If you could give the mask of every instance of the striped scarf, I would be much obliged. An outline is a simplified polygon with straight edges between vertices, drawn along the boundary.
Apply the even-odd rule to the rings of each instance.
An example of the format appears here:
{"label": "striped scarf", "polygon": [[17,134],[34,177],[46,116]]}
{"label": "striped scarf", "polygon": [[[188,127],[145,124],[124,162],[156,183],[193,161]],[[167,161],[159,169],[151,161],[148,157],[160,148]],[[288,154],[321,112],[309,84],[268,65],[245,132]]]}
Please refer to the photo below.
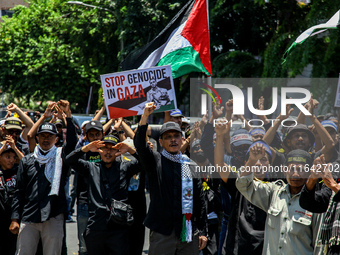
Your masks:
{"label": "striped scarf", "polygon": [[340,202],[337,202],[333,201],[334,194],[334,192],[330,202],[330,203],[326,212],[325,217],[320,229],[320,233],[319,238],[322,244],[326,245],[326,249],[331,246],[338,245],[340,245]]}
{"label": "striped scarf", "polygon": [[182,192],[182,215],[183,213],[182,229],[180,237],[180,241],[188,243],[192,241],[192,225],[191,218],[193,211],[193,184],[192,175],[189,166],[191,162],[189,158],[181,153],[177,154],[170,154],[164,149],[161,154],[166,158],[174,162],[180,163],[181,165]]}

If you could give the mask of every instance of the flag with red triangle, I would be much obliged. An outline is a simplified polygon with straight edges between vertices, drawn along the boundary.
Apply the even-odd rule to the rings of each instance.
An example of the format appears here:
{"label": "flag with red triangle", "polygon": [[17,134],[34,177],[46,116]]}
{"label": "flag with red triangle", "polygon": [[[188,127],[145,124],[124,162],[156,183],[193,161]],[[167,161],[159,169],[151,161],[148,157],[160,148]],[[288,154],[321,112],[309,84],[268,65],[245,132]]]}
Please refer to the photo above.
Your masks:
{"label": "flag with red triangle", "polygon": [[209,30],[207,10],[207,4],[206,0],[191,0],[183,7],[157,37],[152,41],[140,49],[130,53],[122,63],[123,70],[147,68],[154,66],[158,66],[171,65],[172,74],[173,78],[177,78],[186,74],[193,72],[204,72],[208,77],[212,75],[210,52]]}

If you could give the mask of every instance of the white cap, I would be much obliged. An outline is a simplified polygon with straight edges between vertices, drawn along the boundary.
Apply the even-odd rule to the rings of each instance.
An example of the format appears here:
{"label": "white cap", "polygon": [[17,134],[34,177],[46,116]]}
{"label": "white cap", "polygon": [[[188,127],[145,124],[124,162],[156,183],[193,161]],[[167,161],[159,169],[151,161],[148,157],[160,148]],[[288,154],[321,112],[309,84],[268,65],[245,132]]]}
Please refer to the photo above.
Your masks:
{"label": "white cap", "polygon": [[186,117],[182,117],[182,123],[190,124],[190,122]]}
{"label": "white cap", "polygon": [[85,128],[83,127],[87,126],[85,125],[91,121],[87,120],[83,122],[81,126],[81,128]]}

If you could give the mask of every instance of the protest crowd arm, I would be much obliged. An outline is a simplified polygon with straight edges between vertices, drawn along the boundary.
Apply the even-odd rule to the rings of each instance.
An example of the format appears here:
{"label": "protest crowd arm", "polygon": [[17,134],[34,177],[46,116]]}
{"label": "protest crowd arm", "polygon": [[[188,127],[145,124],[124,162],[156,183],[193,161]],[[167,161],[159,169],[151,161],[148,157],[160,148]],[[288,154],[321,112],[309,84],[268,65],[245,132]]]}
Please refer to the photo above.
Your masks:
{"label": "protest crowd arm", "polygon": [[321,155],[322,153],[325,157],[326,162],[328,162],[331,160],[333,153],[333,151],[335,144],[332,138],[325,128],[326,127],[323,127],[314,114],[314,112],[313,111],[312,116],[309,116],[317,132],[321,139],[324,144],[323,148],[321,150]]}
{"label": "protest crowd arm", "polygon": [[274,182],[263,182],[259,180],[254,180],[254,175],[252,166],[256,166],[255,165],[258,159],[262,158],[265,154],[265,150],[263,146],[259,144],[257,144],[251,148],[249,154],[249,158],[244,167],[241,167],[238,171],[239,176],[236,181],[236,187],[245,198],[253,204],[266,212],[269,208],[273,195],[274,191],[280,187]]}
{"label": "protest crowd arm", "polygon": [[[258,101],[258,110],[264,110],[264,102],[265,100],[263,96],[261,96]],[[269,123],[270,123],[270,122],[265,115],[257,115],[258,118],[263,121],[263,124],[266,125]]]}
{"label": "protest crowd arm", "polygon": [[214,146],[213,141],[214,129],[213,124],[209,122],[205,125],[202,136],[201,135],[201,140],[200,142],[201,148],[211,164],[214,164]]}
{"label": "protest crowd arm", "polygon": [[30,117],[23,112],[16,104],[12,103],[8,106],[7,105],[7,110],[11,112],[16,112],[19,116],[20,120],[25,124],[25,127],[21,135],[24,140],[28,140],[27,135],[30,130],[33,126],[34,123],[33,122]]}
{"label": "protest crowd arm", "polygon": [[316,152],[322,149],[323,148],[323,144],[321,139],[317,132],[315,126],[314,128],[314,124],[313,127],[312,131],[314,135],[315,139],[315,150],[314,148],[315,152]]}
{"label": "protest crowd arm", "polygon": [[6,138],[3,142],[2,141],[3,145],[0,149],[0,155],[1,155],[3,151],[7,148],[8,145],[13,149],[19,160],[21,160],[24,156],[24,155],[17,147],[13,138],[9,136],[6,136]]}
{"label": "protest crowd arm", "polygon": [[103,133],[106,134],[107,134],[107,132],[110,128],[114,122],[114,119],[110,119],[107,123],[104,124],[103,129]]}
{"label": "protest crowd arm", "polygon": [[228,100],[225,104],[225,106],[226,112],[225,117],[229,122],[232,118],[233,106],[233,99]]}
{"label": "protest crowd arm", "polygon": [[105,99],[102,107],[99,111],[93,118],[92,120],[94,121],[97,120],[95,121],[100,121],[100,120],[104,113],[106,109],[105,103]]}
{"label": "protest crowd arm", "polygon": [[33,152],[36,145],[36,142],[35,137],[39,126],[44,123],[44,121],[48,118],[52,117],[52,110],[54,107],[55,103],[54,102],[49,104],[44,113],[45,114],[42,114],[38,121],[35,123],[34,124],[28,133],[28,137],[29,147],[30,151]]}
{"label": "protest crowd arm", "polygon": [[134,138],[135,134],[128,124],[127,124],[123,121],[122,120],[122,124],[121,126],[125,134],[125,136],[130,137],[132,139]]}
{"label": "protest crowd arm", "polygon": [[88,146],[86,145],[84,146],[79,148],[73,151],[69,154],[66,157],[66,158],[65,162],[74,170],[78,173],[79,173],[85,176],[88,176],[89,172],[89,164],[91,164],[91,162],[88,162],[82,159],[84,156],[86,152],[86,150],[84,147]]}
{"label": "protest crowd arm", "polygon": [[67,124],[66,143],[64,144],[65,156],[75,149],[78,139],[76,131],[76,128],[72,119],[72,117],[68,117],[66,118]]}
{"label": "protest crowd arm", "polygon": [[154,170],[156,166],[156,162],[153,153],[146,140],[146,133],[148,128],[147,119],[148,117],[153,111],[156,107],[153,105],[152,109],[145,107],[144,112],[140,120],[136,133],[134,137],[134,145],[139,156],[139,159],[141,164],[143,168],[146,172],[150,172]]}
{"label": "protest crowd arm", "polygon": [[24,124],[25,124],[25,128],[24,128],[22,133],[22,137],[24,140],[28,140],[27,137],[27,135],[29,131],[32,127],[34,123],[29,116],[24,113],[18,106],[13,103],[12,103],[6,108],[11,111],[15,111],[19,116],[19,117]]}
{"label": "protest crowd arm", "polygon": [[201,148],[211,164],[214,164],[214,145],[213,143],[214,129],[213,125],[214,119],[218,119],[223,113],[224,106],[219,109],[216,108],[216,105],[213,105],[213,109],[212,113],[213,113],[209,121],[204,127],[203,134],[202,133],[200,144],[201,144]]}
{"label": "protest crowd arm", "polygon": [[327,187],[323,184],[320,188],[322,189],[316,190],[315,184],[314,187],[310,190],[308,190],[307,185],[307,183],[303,188],[301,192],[301,194],[299,200],[300,205],[302,208],[315,213],[321,213],[326,212],[332,194],[332,190]]}
{"label": "protest crowd arm", "polygon": [[[296,120],[297,123],[300,124],[306,124],[306,115],[301,111],[300,111]],[[304,107],[309,111],[310,111],[310,107],[309,102],[305,104]]]}
{"label": "protest crowd arm", "polygon": [[[214,151],[214,159],[215,167],[216,169],[220,168],[220,169],[225,165],[224,160],[224,149],[223,145],[225,133],[229,132],[230,128],[230,122],[226,125],[227,124],[219,125],[221,124],[216,124],[215,131],[216,129],[216,141]],[[218,171],[223,182],[227,183],[230,173],[230,169],[229,167],[228,171]]]}
{"label": "protest crowd arm", "polygon": [[114,129],[118,132],[118,136],[120,141],[124,141],[126,139],[125,132],[121,133],[123,132],[119,132],[124,130],[122,130],[122,125],[123,119],[121,116],[121,118],[115,119]]}
{"label": "protest crowd arm", "polygon": [[245,126],[244,129],[246,129],[248,131],[252,130],[251,129],[250,125],[249,125],[247,120],[245,119],[243,115],[238,115],[238,117],[244,124],[245,122]]}
{"label": "protest crowd arm", "polygon": [[186,138],[183,143],[180,149],[181,153],[184,153],[186,149],[190,146],[190,136]]}
{"label": "protest crowd arm", "polygon": [[164,123],[169,122],[171,118],[170,113],[170,111],[165,111],[164,114]]}

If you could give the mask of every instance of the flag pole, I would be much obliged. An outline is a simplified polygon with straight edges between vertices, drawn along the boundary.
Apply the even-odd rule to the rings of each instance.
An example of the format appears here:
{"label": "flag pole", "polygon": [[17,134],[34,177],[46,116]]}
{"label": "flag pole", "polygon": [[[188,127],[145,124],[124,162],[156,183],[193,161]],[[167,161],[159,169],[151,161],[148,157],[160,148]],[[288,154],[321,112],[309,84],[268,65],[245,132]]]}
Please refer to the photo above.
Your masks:
{"label": "flag pole", "polygon": [[[210,34],[209,17],[209,2],[210,1],[206,0],[207,13],[207,17],[209,33],[209,46],[210,44]],[[210,117],[212,113],[212,98],[210,97],[208,97],[208,111]],[[212,86],[212,81],[211,76],[208,76],[207,79],[207,84],[210,86]],[[210,90],[209,88],[209,92],[213,92]],[[209,50],[210,52],[210,49]]]}

